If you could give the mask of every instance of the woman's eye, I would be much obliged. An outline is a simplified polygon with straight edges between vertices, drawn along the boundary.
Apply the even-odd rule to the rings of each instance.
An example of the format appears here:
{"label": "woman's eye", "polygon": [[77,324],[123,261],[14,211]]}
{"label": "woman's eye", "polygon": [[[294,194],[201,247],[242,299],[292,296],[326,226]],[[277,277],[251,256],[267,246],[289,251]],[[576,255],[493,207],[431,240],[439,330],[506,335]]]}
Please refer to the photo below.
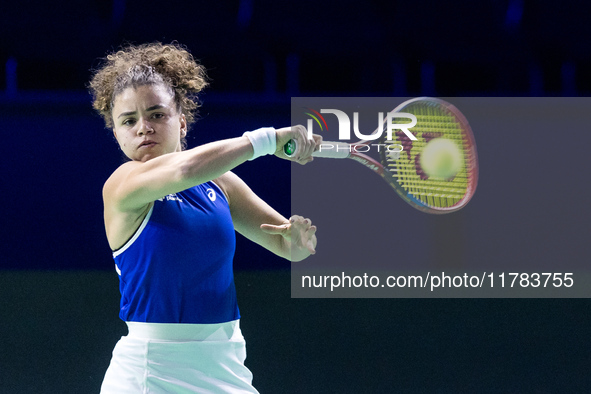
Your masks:
{"label": "woman's eye", "polygon": [[134,124],[136,122],[132,119],[125,119],[122,123],[123,125],[130,126]]}
{"label": "woman's eye", "polygon": [[156,119],[160,119],[164,117],[164,114],[160,113],[155,113],[151,116]]}

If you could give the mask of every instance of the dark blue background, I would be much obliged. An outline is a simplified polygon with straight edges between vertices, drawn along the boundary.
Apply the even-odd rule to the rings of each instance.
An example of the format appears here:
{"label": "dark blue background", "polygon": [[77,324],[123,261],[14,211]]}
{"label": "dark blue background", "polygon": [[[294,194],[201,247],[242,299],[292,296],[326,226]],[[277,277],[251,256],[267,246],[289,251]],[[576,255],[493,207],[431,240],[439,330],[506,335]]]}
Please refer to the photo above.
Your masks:
{"label": "dark blue background", "polygon": [[[3,249],[0,258],[0,347],[0,393],[97,392],[114,343],[126,330],[117,317],[117,282],[102,225],[101,185],[123,159],[110,133],[92,110],[85,86],[98,59],[124,42],[180,41],[208,68],[212,81],[203,98],[202,118],[190,133],[189,146],[236,135],[261,126],[290,124],[290,96],[587,96],[591,90],[591,31],[586,8],[576,1],[400,1],[282,2],[249,0],[212,2],[64,1],[57,3],[28,0],[0,4],[0,117],[2,192],[0,197]],[[240,239],[236,259],[238,291],[255,384],[263,393],[436,392],[440,393],[499,392],[521,393],[588,392],[591,388],[587,371],[591,361],[589,300],[296,300],[289,298],[289,264]],[[290,215],[289,163],[266,157],[240,167],[236,170],[259,195],[285,215]],[[584,167],[560,175],[562,184],[588,182]],[[519,211],[506,226],[516,226],[539,212]],[[490,169],[479,190],[484,191],[500,184]],[[441,220],[439,230],[462,224],[452,216]],[[567,130],[558,143],[566,149],[575,143]],[[430,245],[432,254],[447,250],[442,242]],[[579,198],[590,200],[588,187]],[[589,208],[579,213],[589,218]]]}

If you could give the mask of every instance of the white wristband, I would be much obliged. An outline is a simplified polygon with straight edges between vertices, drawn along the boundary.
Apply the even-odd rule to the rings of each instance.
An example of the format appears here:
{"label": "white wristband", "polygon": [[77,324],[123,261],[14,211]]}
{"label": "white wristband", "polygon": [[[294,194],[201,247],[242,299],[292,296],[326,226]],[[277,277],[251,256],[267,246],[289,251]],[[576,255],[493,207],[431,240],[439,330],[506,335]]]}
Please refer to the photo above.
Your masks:
{"label": "white wristband", "polygon": [[270,154],[274,154],[276,150],[276,130],[272,127],[265,127],[252,131],[246,132],[242,135],[247,137],[250,141],[253,147],[254,152],[253,157],[248,160],[253,160],[261,156]]}

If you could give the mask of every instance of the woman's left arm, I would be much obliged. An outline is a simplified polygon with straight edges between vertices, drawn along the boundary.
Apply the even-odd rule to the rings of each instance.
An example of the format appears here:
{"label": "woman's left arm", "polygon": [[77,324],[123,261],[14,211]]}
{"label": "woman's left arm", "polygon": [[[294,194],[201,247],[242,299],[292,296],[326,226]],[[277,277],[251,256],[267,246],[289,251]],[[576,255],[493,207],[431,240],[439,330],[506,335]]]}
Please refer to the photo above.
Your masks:
{"label": "woman's left arm", "polygon": [[252,241],[264,247],[279,256],[292,261],[300,261],[315,253],[317,240],[315,235],[316,227],[312,225],[310,220],[299,216],[293,216],[288,220],[276,211],[258,196],[236,175],[231,172],[228,172],[213,181],[225,192],[229,201],[230,209],[236,231]]}

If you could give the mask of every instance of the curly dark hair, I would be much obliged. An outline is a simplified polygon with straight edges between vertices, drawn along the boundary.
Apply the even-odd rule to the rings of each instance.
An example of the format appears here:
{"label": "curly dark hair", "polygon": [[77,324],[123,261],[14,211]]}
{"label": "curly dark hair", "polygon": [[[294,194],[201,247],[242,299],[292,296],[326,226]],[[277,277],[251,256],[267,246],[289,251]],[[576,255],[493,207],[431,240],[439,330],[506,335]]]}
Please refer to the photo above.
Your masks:
{"label": "curly dark hair", "polygon": [[208,84],[205,68],[194,59],[187,49],[177,43],[165,44],[155,42],[141,45],[128,45],[115,52],[107,55],[100,67],[94,70],[92,78],[88,86],[93,98],[93,106],[103,118],[108,128],[113,128],[112,110],[114,101],[117,95],[130,86],[135,87],[154,84],[163,84],[168,87],[178,106],[179,112],[184,114],[189,128],[194,123],[199,105],[197,94],[203,90]]}

